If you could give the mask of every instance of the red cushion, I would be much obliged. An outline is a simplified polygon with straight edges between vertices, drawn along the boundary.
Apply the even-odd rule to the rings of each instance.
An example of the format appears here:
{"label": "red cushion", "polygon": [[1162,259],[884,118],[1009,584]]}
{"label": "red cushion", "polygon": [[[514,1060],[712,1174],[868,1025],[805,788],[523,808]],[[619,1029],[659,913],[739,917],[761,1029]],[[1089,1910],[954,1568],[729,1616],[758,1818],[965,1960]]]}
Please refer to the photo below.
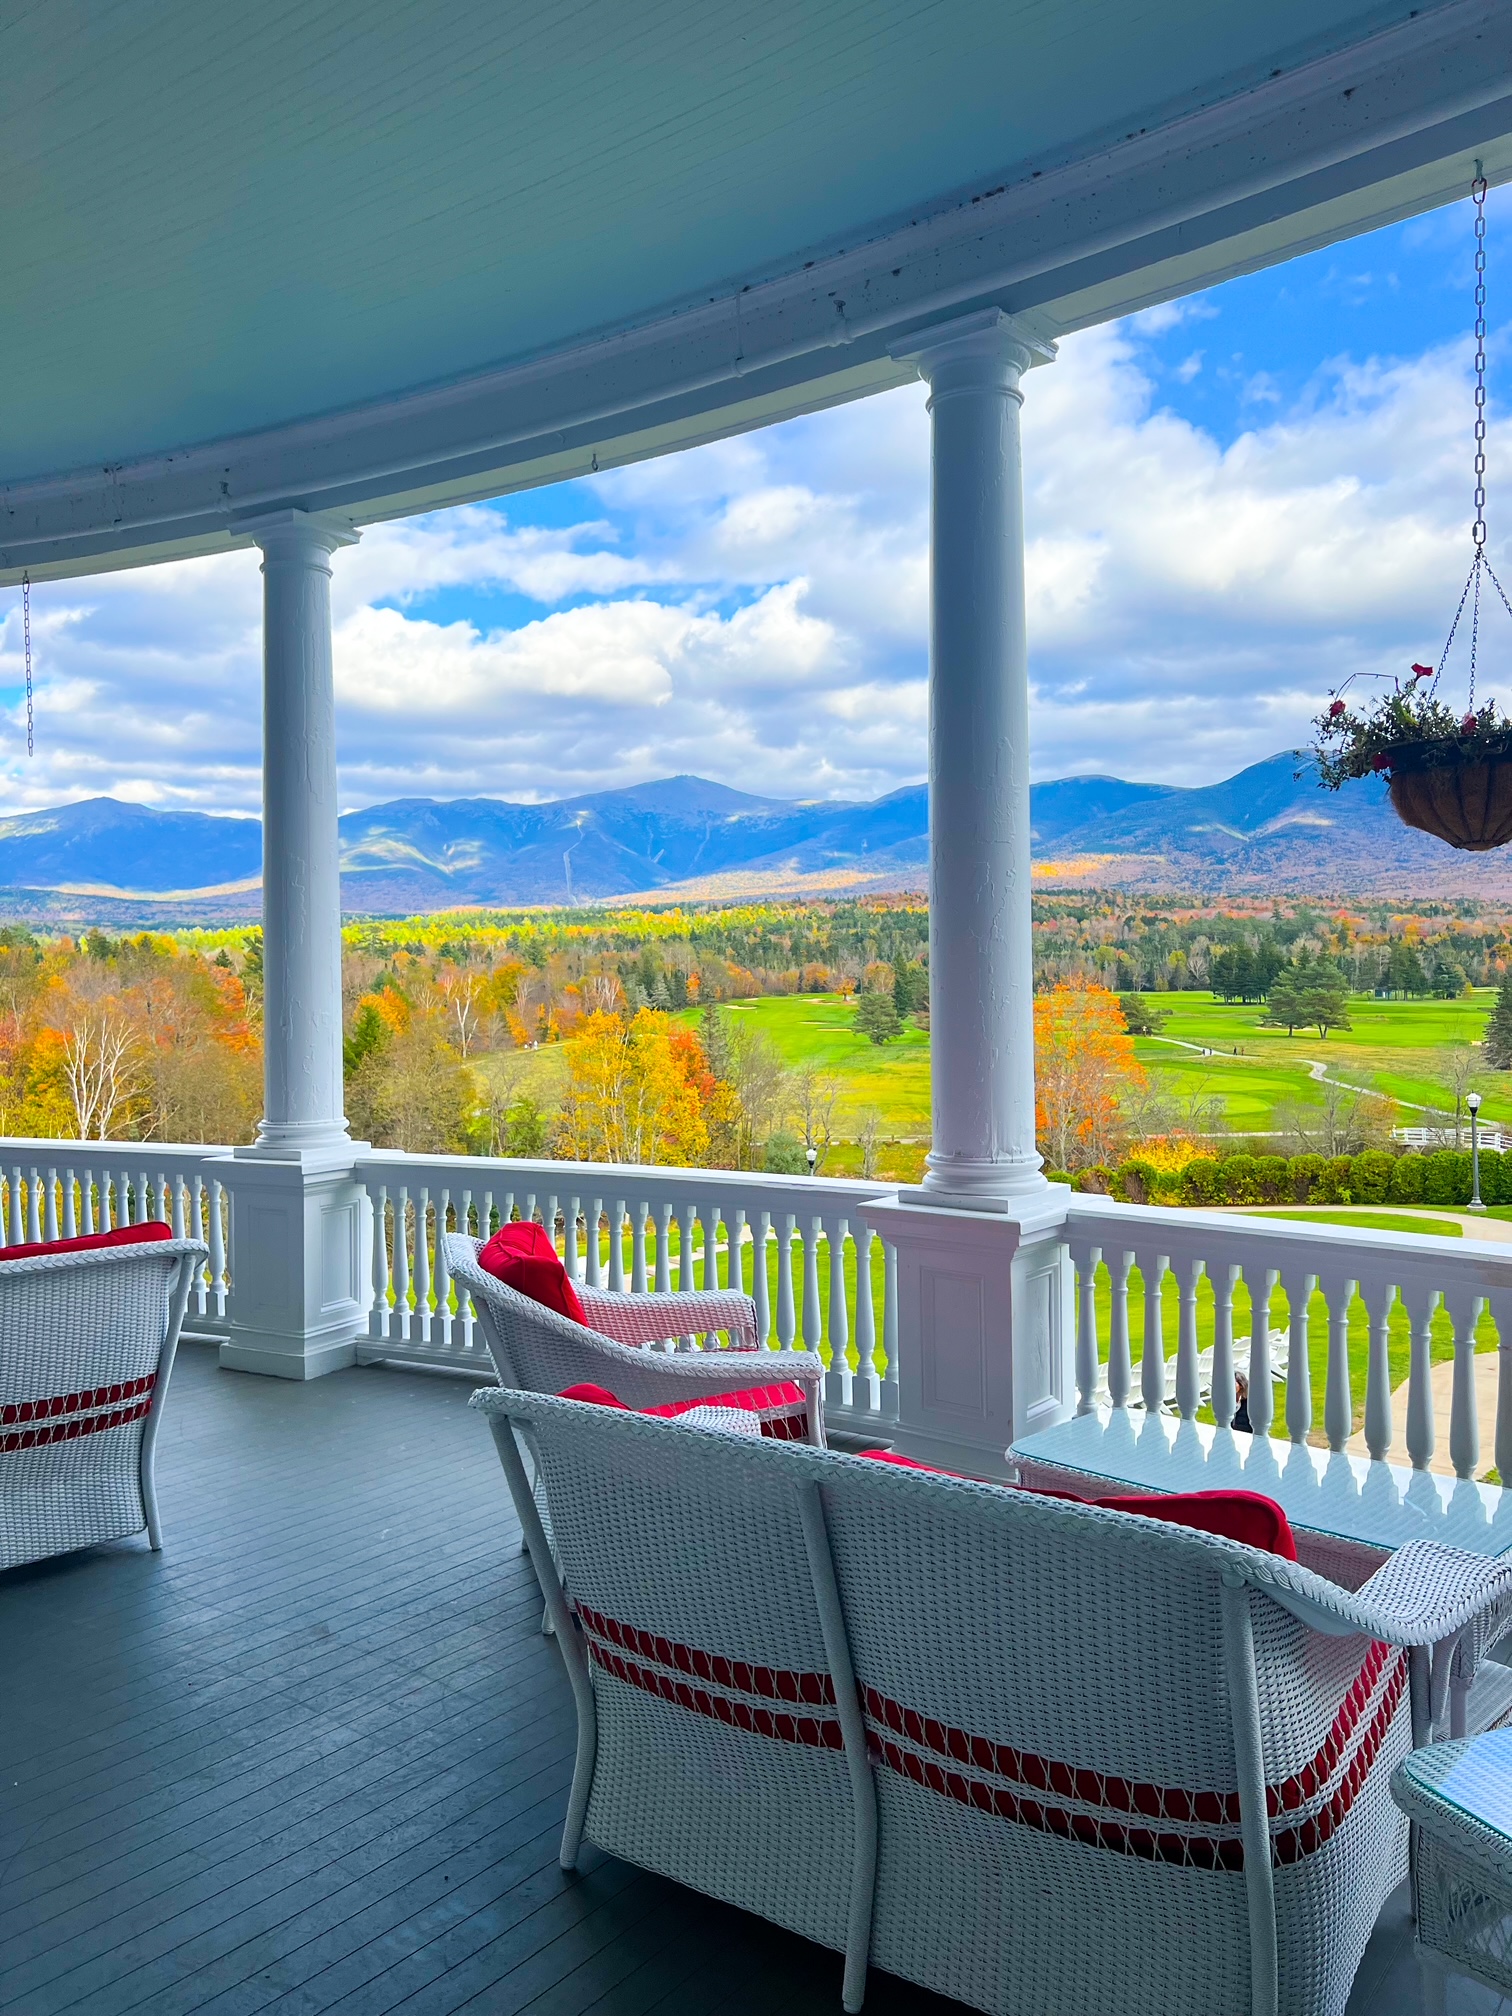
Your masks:
{"label": "red cushion", "polygon": [[1290,1561],[1298,1560],[1294,1537],[1284,1510],[1273,1500],[1260,1494],[1237,1490],[1215,1490],[1187,1494],[1108,1496],[1089,1501],[1100,1507],[1177,1523],[1276,1554]]}
{"label": "red cushion", "polygon": [[869,1449],[856,1452],[862,1458],[925,1472],[934,1475],[956,1476],[960,1474],[941,1469],[937,1466],[930,1466],[901,1453],[886,1449]]}
{"label": "red cushion", "polygon": [[583,1382],[562,1390],[557,1397],[565,1398],[584,1403],[609,1407],[621,1411],[630,1411],[626,1404],[609,1390],[591,1382]]}
{"label": "red cushion", "polygon": [[106,1232],[53,1241],[24,1243],[0,1248],[0,1262],[40,1256],[158,1242],[175,1238],[172,1227],[162,1221],[143,1221]]}
{"label": "red cushion", "polygon": [[[744,1389],[712,1395],[700,1395],[639,1410],[650,1417],[670,1419],[701,1406],[724,1406],[754,1413],[777,1407],[807,1406],[802,1391],[795,1383],[783,1382],[772,1386]],[[624,1402],[606,1388],[585,1381],[563,1390],[558,1397],[629,1411]]]}
{"label": "red cushion", "polygon": [[501,1226],[478,1252],[478,1266],[498,1280],[548,1308],[587,1327],[587,1320],[579,1297],[545,1229],[531,1219]]}

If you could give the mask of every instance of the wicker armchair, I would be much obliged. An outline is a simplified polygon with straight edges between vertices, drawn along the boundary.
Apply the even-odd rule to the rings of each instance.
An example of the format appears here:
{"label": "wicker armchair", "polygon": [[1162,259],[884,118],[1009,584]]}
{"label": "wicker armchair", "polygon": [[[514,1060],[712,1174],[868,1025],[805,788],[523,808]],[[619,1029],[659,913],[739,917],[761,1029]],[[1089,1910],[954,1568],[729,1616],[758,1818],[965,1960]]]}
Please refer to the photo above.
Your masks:
{"label": "wicker armchair", "polygon": [[[1421,1541],[1407,1544],[1354,1593],[1274,1554],[1129,1514],[762,1440],[713,1437],[670,1423],[527,1393],[482,1389],[471,1402],[488,1417],[563,1649],[579,1713],[579,1744],[561,1857],[572,1868],[581,1841],[746,1908],[846,1955],[844,2006],[859,2009],[868,1963],[1000,2016],[1117,2010],[1120,2016],[1341,2016],[1378,1909],[1406,1871],[1406,1823],[1389,1796],[1391,1771],[1427,1729],[1430,1649],[1451,1639],[1506,1594],[1512,1568]],[[554,1514],[559,1581],[512,1429],[531,1438]]]}
{"label": "wicker armchair", "polygon": [[162,1548],[154,1482],[154,1446],[190,1287],[208,1249],[196,1240],[178,1239],[0,1262],[0,1570],[145,1530],[153,1550]]}
{"label": "wicker armchair", "polygon": [[[757,1389],[763,1397],[753,1410],[765,1422],[801,1422],[807,1440],[823,1446],[823,1365],[815,1352],[759,1350],[754,1302],[738,1290],[710,1290],[665,1294],[620,1294],[578,1285],[577,1291],[592,1329],[563,1317],[505,1285],[476,1265],[480,1242],[462,1234],[447,1234],[444,1248],[450,1274],[469,1292],[501,1384],[551,1394],[583,1382],[601,1384],[634,1409],[706,1399],[738,1389]],[[691,1352],[656,1352],[647,1347],[682,1336],[722,1332],[732,1339],[728,1347]]]}

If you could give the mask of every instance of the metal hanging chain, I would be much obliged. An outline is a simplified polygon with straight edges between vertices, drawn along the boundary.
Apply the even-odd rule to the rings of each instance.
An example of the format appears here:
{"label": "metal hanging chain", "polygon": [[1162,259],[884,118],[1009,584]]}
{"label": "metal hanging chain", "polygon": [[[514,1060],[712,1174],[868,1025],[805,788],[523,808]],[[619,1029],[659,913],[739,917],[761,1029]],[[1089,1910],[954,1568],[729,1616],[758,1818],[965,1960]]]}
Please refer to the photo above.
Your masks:
{"label": "metal hanging chain", "polygon": [[1475,325],[1476,351],[1474,495],[1475,517],[1471,538],[1478,558],[1485,545],[1486,405],[1485,375],[1486,361],[1486,234],[1485,205],[1488,184],[1483,174],[1478,174],[1472,186],[1472,195],[1475,206]]}
{"label": "metal hanging chain", "polygon": [[27,740],[27,752],[29,759],[34,753],[33,673],[32,656],[29,571],[23,573],[23,626],[26,702]]}

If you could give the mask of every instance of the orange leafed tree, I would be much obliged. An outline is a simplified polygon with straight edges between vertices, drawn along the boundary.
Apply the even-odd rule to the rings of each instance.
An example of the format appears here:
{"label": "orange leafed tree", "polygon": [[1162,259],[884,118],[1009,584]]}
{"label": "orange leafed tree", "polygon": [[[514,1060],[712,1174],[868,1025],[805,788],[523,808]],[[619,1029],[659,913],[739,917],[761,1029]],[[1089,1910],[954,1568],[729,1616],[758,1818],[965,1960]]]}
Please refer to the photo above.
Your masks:
{"label": "orange leafed tree", "polygon": [[1146,1082],[1116,996],[1103,986],[1060,984],[1035,998],[1036,1119],[1039,1148],[1052,1168],[1067,1170],[1113,1160],[1119,1149],[1122,1131],[1119,1109],[1119,1095]]}

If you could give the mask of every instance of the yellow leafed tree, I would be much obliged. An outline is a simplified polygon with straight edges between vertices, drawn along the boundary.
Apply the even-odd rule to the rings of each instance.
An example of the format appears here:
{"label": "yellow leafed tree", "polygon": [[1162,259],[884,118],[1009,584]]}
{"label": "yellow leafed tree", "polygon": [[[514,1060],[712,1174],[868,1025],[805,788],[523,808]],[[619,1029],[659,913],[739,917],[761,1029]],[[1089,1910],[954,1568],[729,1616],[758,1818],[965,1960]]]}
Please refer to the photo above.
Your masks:
{"label": "yellow leafed tree", "polygon": [[659,1011],[643,1008],[631,1019],[600,1010],[583,1017],[564,1045],[568,1068],[568,1086],[558,1130],[558,1151],[568,1158],[615,1163],[698,1165],[708,1146],[708,1131],[703,1108],[710,1074],[697,1036]]}
{"label": "yellow leafed tree", "polygon": [[1040,1150],[1052,1168],[1069,1170],[1115,1159],[1121,1144],[1119,1093],[1144,1086],[1145,1078],[1115,994],[1101,986],[1060,984],[1035,998],[1036,1116]]}

